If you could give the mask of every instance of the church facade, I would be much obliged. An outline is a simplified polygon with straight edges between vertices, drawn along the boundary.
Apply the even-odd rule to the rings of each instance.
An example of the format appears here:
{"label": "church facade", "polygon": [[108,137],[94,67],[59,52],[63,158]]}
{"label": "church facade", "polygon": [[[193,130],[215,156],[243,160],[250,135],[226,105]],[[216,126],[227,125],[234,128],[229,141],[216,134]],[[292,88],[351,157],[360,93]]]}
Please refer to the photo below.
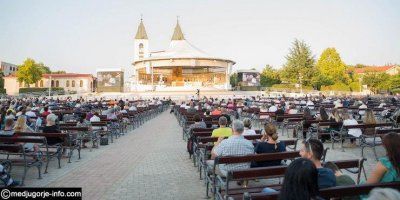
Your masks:
{"label": "church facade", "polygon": [[141,19],[134,41],[134,60],[133,65],[134,71],[134,90],[154,90],[158,91],[169,90],[192,90],[196,89],[217,90],[230,90],[229,77],[232,71],[232,66],[236,63],[231,60],[212,56],[197,48],[187,41],[178,22],[177,23],[168,48],[163,51],[153,52],[149,50],[149,42],[143,21]]}

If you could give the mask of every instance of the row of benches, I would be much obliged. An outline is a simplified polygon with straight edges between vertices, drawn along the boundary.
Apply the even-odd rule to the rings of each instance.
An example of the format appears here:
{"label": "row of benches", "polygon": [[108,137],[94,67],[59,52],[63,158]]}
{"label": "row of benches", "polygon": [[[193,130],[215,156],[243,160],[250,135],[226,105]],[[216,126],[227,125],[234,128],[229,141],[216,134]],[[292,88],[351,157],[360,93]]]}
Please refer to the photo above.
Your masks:
{"label": "row of benches", "polygon": [[[208,166],[206,161],[209,159],[210,152],[213,146],[212,143],[218,139],[210,137],[212,129],[193,129],[189,137],[192,137],[195,151],[193,158],[194,165],[198,167],[201,180],[203,172],[205,175],[206,195],[209,196],[209,187],[211,185],[214,196],[218,199],[277,199],[279,193],[269,194],[259,194],[263,188],[268,186],[279,190],[281,184],[271,185],[260,185],[255,187],[239,188],[232,188],[230,182],[245,180],[262,179],[267,179],[283,177],[287,166],[264,167],[233,171],[229,171],[226,177],[221,177],[215,173],[215,167],[219,164],[229,164],[260,161],[283,160],[291,160],[300,156],[298,151],[296,151],[297,139],[284,141],[288,146],[292,145],[292,148],[288,148],[288,152],[279,153],[263,154],[240,156],[227,156],[215,158],[213,167]],[[322,197],[336,197],[349,196],[368,193],[370,189],[378,186],[398,188],[400,183],[391,184],[361,185],[345,187],[337,187],[321,190]],[[365,159],[361,158],[362,159],[342,160],[332,161],[341,169],[345,169],[352,173],[357,174],[357,183],[359,183],[362,172],[366,179],[366,174],[363,166]],[[261,135],[254,135],[250,136],[245,136],[245,138],[253,141],[261,138]],[[328,148],[324,152],[323,160],[324,162]],[[351,193],[349,188],[356,188],[355,192]],[[387,133],[388,129],[381,133]],[[344,191],[339,193],[336,191]]]}
{"label": "row of benches", "polygon": [[[82,133],[89,133],[89,140],[98,148],[100,144],[100,137],[102,136],[110,138],[118,138],[120,134],[120,130],[111,131],[112,129],[110,125],[112,123],[119,123],[118,121],[91,122],[92,130],[87,127],[77,127],[75,122],[69,122],[60,124],[61,133],[46,133],[36,132],[32,133],[20,132],[15,133],[12,137],[8,137],[4,136],[0,137],[0,156],[1,154],[0,163],[11,163],[7,170],[10,171],[13,166],[23,166],[23,171],[21,184],[24,184],[28,169],[35,166],[38,170],[38,178],[42,179],[41,167],[45,165],[44,173],[47,173],[50,160],[57,157],[58,163],[58,167],[61,168],[61,160],[63,155],[63,151],[69,150],[68,156],[68,163],[70,163],[74,151],[78,151],[78,159],[81,159],[81,147],[83,138]],[[134,115],[129,115],[130,119],[131,129],[133,129],[167,109],[168,105],[161,105],[145,109],[135,113]],[[40,149],[40,153],[34,152],[27,152],[24,147],[24,143],[30,143],[37,144]]]}

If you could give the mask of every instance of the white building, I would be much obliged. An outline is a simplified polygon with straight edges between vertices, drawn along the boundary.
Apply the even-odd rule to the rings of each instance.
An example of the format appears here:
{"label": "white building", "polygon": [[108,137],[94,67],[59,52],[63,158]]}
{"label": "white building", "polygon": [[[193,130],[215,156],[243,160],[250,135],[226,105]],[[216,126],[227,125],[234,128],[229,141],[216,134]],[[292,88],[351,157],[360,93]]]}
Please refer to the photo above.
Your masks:
{"label": "white building", "polygon": [[0,60],[1,66],[1,71],[2,71],[4,76],[7,76],[11,74],[16,74],[14,73],[18,70],[18,66],[13,64],[1,61]]}
{"label": "white building", "polygon": [[232,66],[236,63],[228,59],[212,56],[194,46],[187,41],[178,22],[175,27],[169,46],[166,50],[160,51],[149,51],[149,40],[142,20],[141,19],[134,41],[134,60],[133,65],[134,71],[132,79],[136,79],[135,81],[131,80],[136,86],[135,90],[173,91],[202,89],[209,90],[226,90],[230,88],[229,77],[232,71]]}
{"label": "white building", "polygon": [[[90,74],[83,74],[68,73],[64,74],[43,74],[42,79],[34,84],[30,84],[29,87],[32,88],[47,88],[51,86],[52,88],[57,87],[65,88],[64,89],[65,92],[75,92],[79,94],[84,93],[88,93],[94,91],[94,77]],[[10,75],[5,77],[4,78],[4,87],[6,90],[7,95],[19,95],[19,88],[25,88],[29,86],[23,83],[18,82],[16,75]]]}

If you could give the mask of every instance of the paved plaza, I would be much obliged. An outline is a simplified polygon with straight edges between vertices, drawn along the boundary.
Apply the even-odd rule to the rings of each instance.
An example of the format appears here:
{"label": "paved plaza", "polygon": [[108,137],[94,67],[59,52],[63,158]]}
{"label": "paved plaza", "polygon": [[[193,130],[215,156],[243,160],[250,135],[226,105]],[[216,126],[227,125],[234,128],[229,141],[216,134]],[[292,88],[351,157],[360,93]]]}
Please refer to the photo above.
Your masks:
{"label": "paved plaza", "polygon": [[[37,170],[33,168],[29,170],[26,182],[26,187],[82,187],[84,199],[204,199],[205,189],[203,182],[199,179],[198,174],[186,151],[186,144],[182,139],[182,129],[178,124],[174,115],[165,112],[147,122],[140,127],[123,136],[107,146],[101,146],[98,150],[82,149],[82,159],[78,160],[75,154],[70,164],[64,158],[62,162],[62,168],[58,169],[56,160],[52,161],[48,173],[43,175],[43,179],[37,179]],[[360,149],[347,149],[344,153],[338,147],[328,151],[327,160],[334,160],[360,158]],[[375,163],[371,149],[367,149],[366,157],[369,159],[365,165],[368,173]],[[16,169],[12,171],[14,176],[20,177],[20,171]],[[383,155],[383,149],[379,146],[378,151],[379,155]],[[325,144],[330,147],[330,143]]]}

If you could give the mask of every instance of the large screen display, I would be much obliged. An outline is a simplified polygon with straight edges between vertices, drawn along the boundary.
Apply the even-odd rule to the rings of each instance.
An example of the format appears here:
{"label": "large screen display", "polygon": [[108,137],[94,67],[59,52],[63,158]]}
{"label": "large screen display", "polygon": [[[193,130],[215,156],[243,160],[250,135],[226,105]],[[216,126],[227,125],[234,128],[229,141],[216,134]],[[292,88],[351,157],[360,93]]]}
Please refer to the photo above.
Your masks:
{"label": "large screen display", "polygon": [[242,84],[242,86],[260,86],[260,74],[258,73],[247,72],[243,72],[242,75],[242,80],[241,78]]}
{"label": "large screen display", "polygon": [[124,76],[122,71],[100,71],[102,72],[97,72],[97,87],[100,93],[101,92],[122,92],[123,84],[123,76]]}

